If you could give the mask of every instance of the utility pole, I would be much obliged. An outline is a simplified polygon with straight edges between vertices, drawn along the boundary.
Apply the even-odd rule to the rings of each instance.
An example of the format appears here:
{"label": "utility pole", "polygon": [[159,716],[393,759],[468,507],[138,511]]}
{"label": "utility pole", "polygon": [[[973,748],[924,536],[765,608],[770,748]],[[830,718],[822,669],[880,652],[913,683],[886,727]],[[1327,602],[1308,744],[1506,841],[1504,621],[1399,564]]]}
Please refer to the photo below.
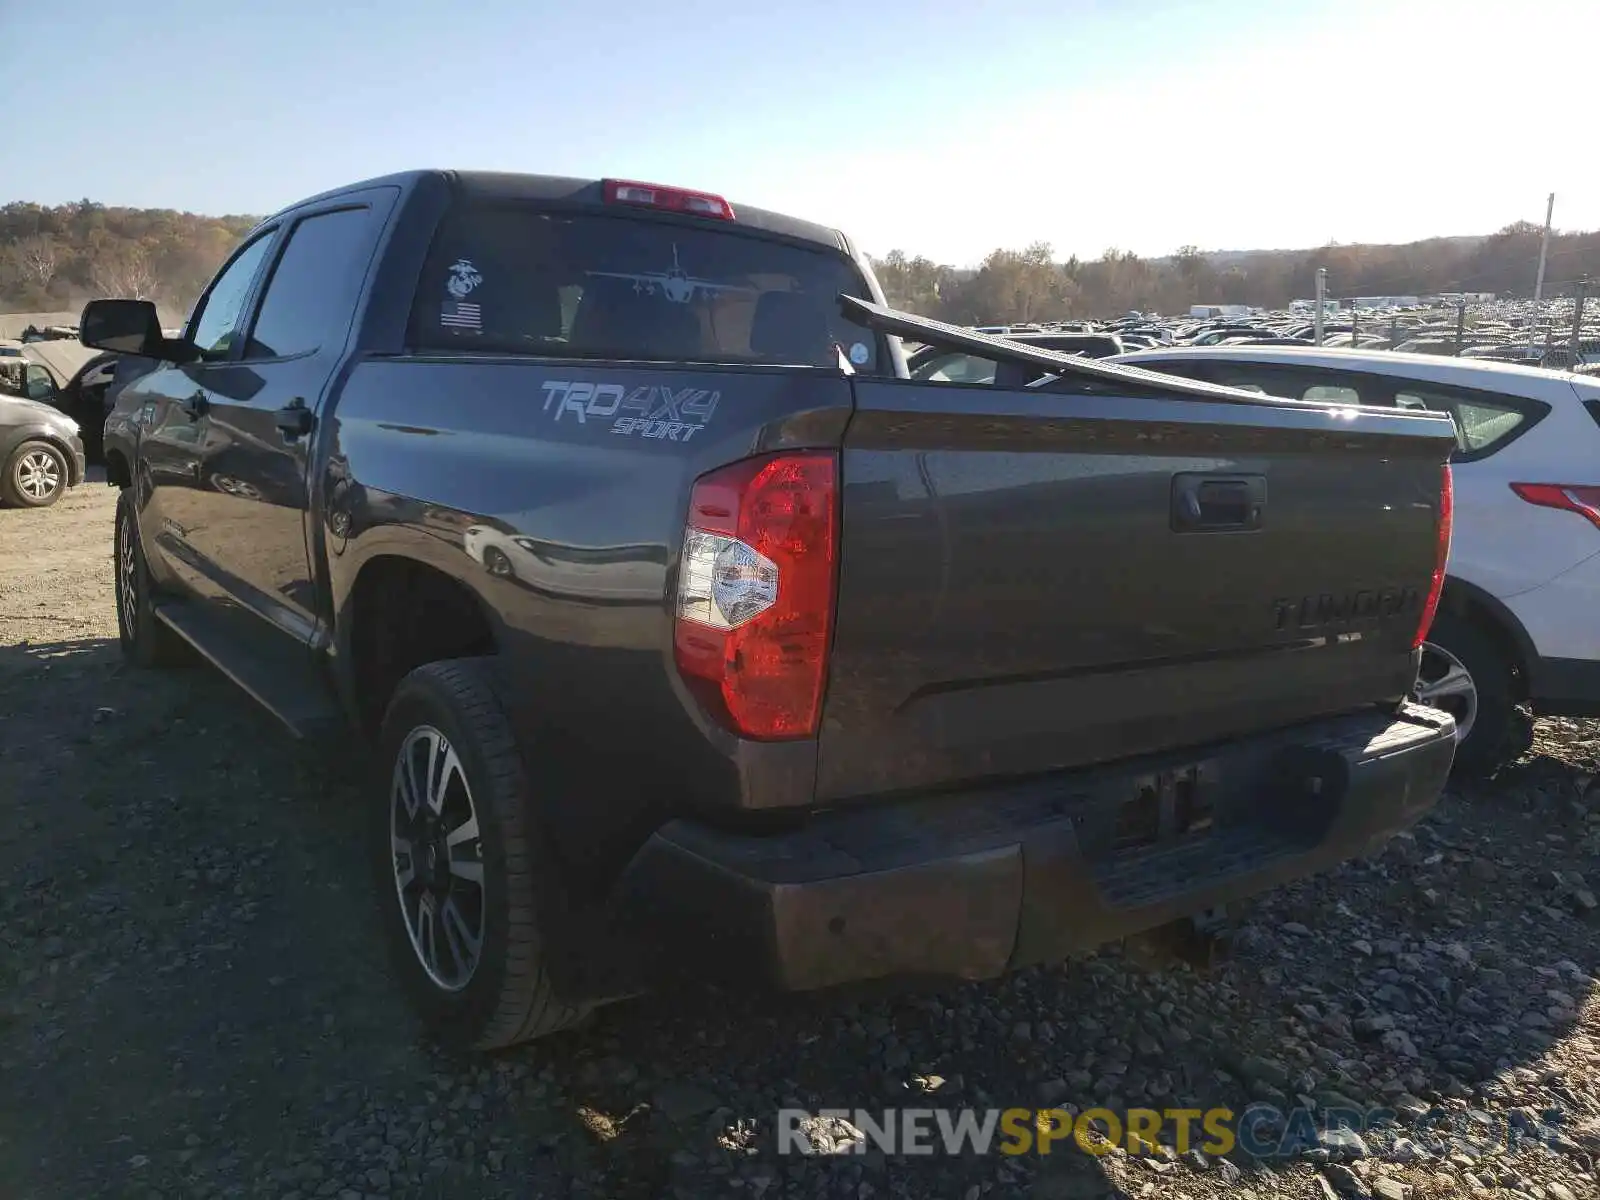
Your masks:
{"label": "utility pole", "polygon": [[1589,283],[1588,276],[1578,282],[1577,287],[1569,352],[1569,369],[1580,365],[1581,334],[1584,307]]}
{"label": "utility pole", "polygon": [[1463,348],[1465,315],[1467,306],[1465,300],[1460,300],[1457,305],[1458,310],[1455,343],[1455,355],[1459,357]]}
{"label": "utility pole", "polygon": [[1314,342],[1318,346],[1322,346],[1324,338],[1324,302],[1326,290],[1327,273],[1326,268],[1319,267],[1316,272],[1315,285]]}
{"label": "utility pole", "polygon": [[1359,349],[1359,317],[1358,312],[1352,300],[1351,317],[1351,323],[1352,325],[1350,347],[1353,349]]}
{"label": "utility pole", "polygon": [[1533,310],[1529,328],[1530,333],[1529,342],[1530,349],[1535,344],[1537,333],[1536,328],[1540,309],[1546,266],[1548,244],[1551,232],[1555,194],[1551,192],[1548,197],[1546,219],[1542,232],[1533,299]]}

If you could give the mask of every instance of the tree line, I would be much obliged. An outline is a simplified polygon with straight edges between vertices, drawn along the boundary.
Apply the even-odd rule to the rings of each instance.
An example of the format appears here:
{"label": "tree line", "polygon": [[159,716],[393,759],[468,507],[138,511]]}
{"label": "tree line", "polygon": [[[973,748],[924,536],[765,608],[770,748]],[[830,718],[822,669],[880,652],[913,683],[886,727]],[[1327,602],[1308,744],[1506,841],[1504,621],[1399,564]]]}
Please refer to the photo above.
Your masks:
{"label": "tree line", "polygon": [[0,311],[23,312],[71,311],[94,296],[119,296],[155,300],[166,312],[186,312],[218,266],[258,218],[247,216],[210,217],[172,210],[110,207],[87,200],[56,207],[15,201],[0,207]]}
{"label": "tree line", "polygon": [[[1096,259],[1056,258],[1049,243],[992,251],[977,268],[960,269],[895,249],[873,264],[892,305],[964,325],[1116,316],[1128,311],[1181,313],[1193,304],[1250,304],[1273,309],[1312,295],[1316,268],[1327,268],[1331,296],[1495,292],[1505,296],[1531,295],[1541,230],[1523,221],[1485,237],[1436,238],[1402,245],[1329,245],[1310,250],[1209,252],[1187,245],[1168,257],[1149,258],[1112,248]],[[223,259],[258,218],[244,215],[212,217],[171,210],[112,207],[85,200],[56,207],[14,201],[0,208],[0,312],[68,311],[94,296],[113,295],[153,299],[168,313],[185,313]],[[1600,232],[1553,234],[1548,254],[1546,295],[1557,295],[1588,274],[1600,279]]]}
{"label": "tree line", "polygon": [[[1328,270],[1328,296],[1425,295],[1446,292],[1494,292],[1504,297],[1532,296],[1541,231],[1538,225],[1520,221],[1486,237],[1437,238],[1401,245],[1329,245],[1310,250],[1205,252],[1190,244],[1168,257],[1148,258],[1111,248],[1097,259],[1056,259],[1049,244],[1040,241],[1020,250],[996,249],[974,270],[963,270],[895,250],[872,263],[891,305],[923,315],[967,325],[1119,316],[1130,311],[1179,314],[1196,304],[1241,304],[1282,309],[1293,299],[1313,297],[1317,267]],[[1548,250],[1545,297],[1571,292],[1578,280],[1589,275],[1600,281],[1600,233],[1553,233]]]}

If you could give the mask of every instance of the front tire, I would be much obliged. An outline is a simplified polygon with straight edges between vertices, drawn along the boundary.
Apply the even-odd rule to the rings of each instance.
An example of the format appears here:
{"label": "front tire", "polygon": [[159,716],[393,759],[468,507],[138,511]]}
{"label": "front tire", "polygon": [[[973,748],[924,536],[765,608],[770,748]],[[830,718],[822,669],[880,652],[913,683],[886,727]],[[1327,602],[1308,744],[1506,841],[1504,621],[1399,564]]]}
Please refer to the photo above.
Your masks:
{"label": "front tire", "polygon": [[1494,638],[1477,625],[1454,614],[1439,613],[1424,644],[1416,696],[1419,702],[1449,711],[1458,721],[1458,738],[1453,773],[1462,778],[1485,778],[1526,750],[1531,733],[1531,721],[1519,707],[1512,665]]}
{"label": "front tire", "polygon": [[155,591],[139,539],[136,502],[133,490],[124,488],[119,494],[116,508],[113,551],[119,642],[124,657],[141,668],[156,668],[182,665],[193,660],[186,642],[155,615],[153,602]]}
{"label": "front tire", "polygon": [[42,441],[27,441],[18,447],[7,461],[0,483],[0,498],[14,507],[37,508],[48,507],[57,502],[67,489],[70,478],[70,469],[65,454],[52,444]]}
{"label": "front tire", "polygon": [[434,662],[413,670],[398,686],[383,721],[373,801],[371,837],[385,933],[395,972],[431,1033],[446,1044],[483,1052],[550,1034],[580,1022],[588,1009],[561,1001],[549,976],[543,935],[559,901],[529,782],[485,658]]}

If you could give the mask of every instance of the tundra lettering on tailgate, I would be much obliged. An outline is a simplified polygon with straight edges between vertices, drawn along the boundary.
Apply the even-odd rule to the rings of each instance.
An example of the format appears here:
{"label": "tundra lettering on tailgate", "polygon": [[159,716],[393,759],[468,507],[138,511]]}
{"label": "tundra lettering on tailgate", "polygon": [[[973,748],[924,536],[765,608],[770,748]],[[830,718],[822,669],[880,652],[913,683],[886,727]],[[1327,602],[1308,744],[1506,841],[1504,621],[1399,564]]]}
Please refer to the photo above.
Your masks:
{"label": "tundra lettering on tailgate", "polygon": [[720,399],[720,392],[694,387],[676,388],[658,385],[640,385],[629,388],[619,384],[578,381],[548,381],[541,385],[545,395],[543,410],[558,421],[571,417],[584,426],[590,419],[609,420],[612,434],[686,442],[707,425]]}
{"label": "tundra lettering on tailgate", "polygon": [[1341,626],[1378,624],[1415,611],[1420,601],[1418,590],[1408,586],[1392,586],[1345,593],[1283,598],[1273,601],[1277,630],[1318,630]]}

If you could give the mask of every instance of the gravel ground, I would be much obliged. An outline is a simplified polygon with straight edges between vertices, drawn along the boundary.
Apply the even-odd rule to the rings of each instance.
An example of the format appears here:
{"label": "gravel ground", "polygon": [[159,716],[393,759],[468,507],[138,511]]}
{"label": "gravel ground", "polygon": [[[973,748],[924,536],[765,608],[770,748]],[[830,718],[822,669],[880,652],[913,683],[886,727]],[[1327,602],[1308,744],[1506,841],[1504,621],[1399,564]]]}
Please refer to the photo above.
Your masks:
{"label": "gravel ground", "polygon": [[[427,1047],[388,981],[357,840],[357,767],[308,757],[207,668],[152,675],[124,669],[116,649],[110,569],[111,490],[89,485],[46,512],[0,511],[0,1080],[0,1197],[265,1197],[884,1197],[1075,1196],[1428,1198],[1483,1193],[1567,1200],[1600,1196],[1600,1009],[1591,993],[1600,958],[1596,901],[1583,877],[1600,849],[1600,723],[1540,721],[1535,751],[1490,788],[1448,795],[1430,819],[1375,858],[1265,897],[1240,935],[1237,955],[1211,975],[1141,968],[1118,952],[989,984],[875,997],[748,998],[689,991],[604,1009],[587,1028],[486,1062],[452,1062]],[[1286,1161],[1175,1155],[898,1157],[774,1154],[776,1109],[1078,1105],[1242,1108],[1252,1100],[1326,1107],[1388,1106],[1400,1115],[1393,1130],[1327,1137]],[[1430,1131],[1430,1107],[1483,1134],[1449,1141]],[[824,1120],[806,1126],[816,1146],[849,1144],[851,1128]],[[1495,1148],[1493,1133],[1539,1125],[1544,1138]]]}

